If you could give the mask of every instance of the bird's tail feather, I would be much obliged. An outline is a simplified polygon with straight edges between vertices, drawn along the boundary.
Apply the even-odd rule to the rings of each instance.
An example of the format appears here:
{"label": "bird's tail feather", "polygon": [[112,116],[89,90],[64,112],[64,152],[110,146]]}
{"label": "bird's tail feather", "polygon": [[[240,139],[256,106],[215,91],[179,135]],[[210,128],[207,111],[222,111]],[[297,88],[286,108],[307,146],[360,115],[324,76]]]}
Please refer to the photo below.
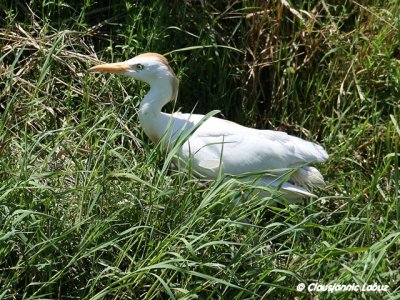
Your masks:
{"label": "bird's tail feather", "polygon": [[319,171],[314,167],[308,166],[304,166],[291,175],[290,180],[291,181],[295,184],[304,187],[321,187],[325,186],[324,178],[323,177]]}
{"label": "bird's tail feather", "polygon": [[[283,193],[283,197],[287,199],[288,201],[292,202],[296,202],[306,197],[311,197],[316,198],[317,196],[305,188],[296,185],[289,182],[283,182],[277,178],[271,177],[263,177],[257,181],[255,185],[257,186],[270,187],[274,189],[278,188]],[[266,196],[269,192],[263,192],[262,195]]]}

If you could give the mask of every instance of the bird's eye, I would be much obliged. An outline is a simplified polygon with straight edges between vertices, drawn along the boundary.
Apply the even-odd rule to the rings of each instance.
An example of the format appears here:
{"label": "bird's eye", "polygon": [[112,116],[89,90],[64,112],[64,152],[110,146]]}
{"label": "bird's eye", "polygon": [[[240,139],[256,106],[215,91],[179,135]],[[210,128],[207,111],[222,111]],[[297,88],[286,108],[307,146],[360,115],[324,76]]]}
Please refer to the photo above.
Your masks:
{"label": "bird's eye", "polygon": [[139,70],[143,70],[144,68],[145,67],[141,64],[136,64],[136,69]]}

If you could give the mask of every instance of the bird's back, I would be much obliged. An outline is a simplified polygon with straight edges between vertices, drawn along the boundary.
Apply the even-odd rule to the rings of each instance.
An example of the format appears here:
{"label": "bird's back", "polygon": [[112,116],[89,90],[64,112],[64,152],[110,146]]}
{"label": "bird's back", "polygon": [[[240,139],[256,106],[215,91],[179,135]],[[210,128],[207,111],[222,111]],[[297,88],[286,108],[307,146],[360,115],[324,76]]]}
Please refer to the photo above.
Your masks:
{"label": "bird's back", "polygon": [[[214,117],[204,120],[204,115],[174,113],[173,116],[181,126],[185,124],[185,130],[193,130],[189,139],[183,145],[179,154],[184,161],[191,161],[193,168],[205,177],[215,178],[219,172],[235,175],[276,170],[282,170],[290,168],[301,168],[310,163],[323,162],[328,158],[326,151],[319,145],[287,134],[283,132],[268,130],[261,130],[245,127],[235,123]],[[203,122],[198,128],[194,130],[199,122]]]}

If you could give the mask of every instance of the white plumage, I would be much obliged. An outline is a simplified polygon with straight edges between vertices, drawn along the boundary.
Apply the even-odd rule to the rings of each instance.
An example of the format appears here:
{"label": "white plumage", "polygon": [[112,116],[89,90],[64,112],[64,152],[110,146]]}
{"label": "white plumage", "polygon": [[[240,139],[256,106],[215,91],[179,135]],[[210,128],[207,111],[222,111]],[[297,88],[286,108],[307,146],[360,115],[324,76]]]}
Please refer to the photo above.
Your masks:
{"label": "white plumage", "polygon": [[[242,126],[232,122],[213,117],[206,119],[204,115],[192,114],[185,114],[178,112],[171,114],[161,112],[162,107],[170,101],[176,99],[178,91],[178,81],[173,71],[164,56],[154,53],[144,53],[122,63],[106,64],[89,68],[90,72],[104,72],[119,73],[145,82],[150,85],[150,90],[142,100],[139,111],[139,120],[145,132],[154,143],[162,142],[166,149],[171,149],[180,136],[190,133],[188,138],[179,149],[177,153],[180,163],[189,164],[198,176],[214,179],[220,174],[242,175],[249,173],[267,174],[259,179],[256,185],[266,185],[279,186],[286,194],[290,198],[305,196],[316,196],[307,189],[312,186],[324,186],[323,177],[317,169],[307,165],[311,163],[320,163],[328,160],[328,154],[321,146],[287,134],[283,132],[267,130],[259,130]],[[297,169],[285,183],[277,179],[289,169]]]}

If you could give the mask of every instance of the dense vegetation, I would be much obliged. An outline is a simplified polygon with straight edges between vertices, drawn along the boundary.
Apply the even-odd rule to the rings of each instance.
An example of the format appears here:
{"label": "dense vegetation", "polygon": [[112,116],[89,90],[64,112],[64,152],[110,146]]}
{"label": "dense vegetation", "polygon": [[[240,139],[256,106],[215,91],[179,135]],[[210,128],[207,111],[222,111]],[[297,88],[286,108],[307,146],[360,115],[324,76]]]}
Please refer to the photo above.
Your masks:
{"label": "dense vegetation", "polygon": [[[0,299],[165,299],[328,299],[400,299],[400,198],[399,194],[400,88],[400,4],[398,0],[334,1],[267,1],[261,0],[217,1],[58,1],[8,1],[0,3],[0,154]],[[329,162],[319,167],[329,186],[317,192],[320,197],[295,204],[250,196],[237,203],[234,199],[252,187],[240,185],[233,179],[202,184],[186,174],[171,170],[159,149],[145,137],[138,123],[137,108],[147,86],[123,77],[87,74],[86,69],[100,62],[121,61],[147,51],[164,53],[181,80],[177,108],[204,114],[215,109],[220,109],[220,116],[251,127],[277,129],[323,144],[330,154]],[[316,283],[325,284],[371,284],[390,285],[387,292],[298,293],[296,285]]]}

